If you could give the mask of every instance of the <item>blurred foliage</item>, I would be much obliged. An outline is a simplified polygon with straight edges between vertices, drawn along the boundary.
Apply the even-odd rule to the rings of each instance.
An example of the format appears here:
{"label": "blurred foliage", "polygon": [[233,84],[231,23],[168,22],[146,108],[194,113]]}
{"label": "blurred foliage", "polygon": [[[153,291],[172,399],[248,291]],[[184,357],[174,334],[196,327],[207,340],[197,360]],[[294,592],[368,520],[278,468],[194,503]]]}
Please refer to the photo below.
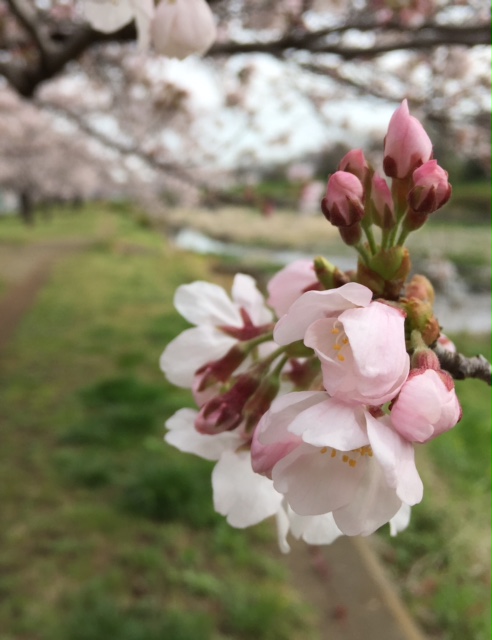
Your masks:
{"label": "blurred foliage", "polygon": [[[291,584],[270,523],[245,531],[233,530],[213,510],[209,462],[179,452],[163,443],[164,421],[181,406],[192,405],[190,394],[167,383],[157,365],[164,345],[187,325],[172,308],[175,286],[185,281],[212,277],[208,260],[171,250],[160,236],[145,229],[126,212],[116,214],[113,207],[106,213],[85,212],[72,229],[65,219],[72,214],[59,212],[46,223],[27,231],[16,220],[0,221],[0,240],[30,243],[50,238],[82,237],[91,241],[84,251],[63,258],[2,357],[0,389],[2,444],[5,459],[0,469],[0,499],[2,506],[0,558],[0,640],[158,640],[317,639],[316,618],[300,592]],[[270,614],[261,624],[266,605]]]}

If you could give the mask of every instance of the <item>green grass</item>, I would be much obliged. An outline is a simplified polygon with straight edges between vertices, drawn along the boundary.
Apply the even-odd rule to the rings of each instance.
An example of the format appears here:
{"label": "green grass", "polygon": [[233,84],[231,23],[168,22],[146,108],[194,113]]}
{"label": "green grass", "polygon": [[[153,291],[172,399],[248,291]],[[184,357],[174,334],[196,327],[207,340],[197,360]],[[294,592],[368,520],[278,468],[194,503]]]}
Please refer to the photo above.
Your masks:
{"label": "green grass", "polygon": [[[173,291],[180,282],[211,277],[209,263],[203,259],[174,252],[164,246],[161,239],[120,214],[110,212],[101,216],[89,214],[85,235],[115,223],[109,240],[61,261],[2,357],[0,388],[2,447],[3,455],[0,470],[0,503],[2,507],[0,558],[0,636],[2,640],[163,640],[224,640],[228,639],[293,640],[316,637],[316,618],[300,592],[289,583],[270,523],[245,531],[232,530],[213,510],[209,462],[181,453],[163,443],[164,421],[181,406],[191,405],[190,393],[168,385],[158,367],[159,356],[167,342],[186,326],[172,308]],[[145,252],[121,252],[119,239],[156,248]],[[16,241],[32,242],[31,230],[19,230]],[[33,232],[38,242],[51,234],[41,227]],[[58,237],[67,237],[63,219],[57,231]]]}

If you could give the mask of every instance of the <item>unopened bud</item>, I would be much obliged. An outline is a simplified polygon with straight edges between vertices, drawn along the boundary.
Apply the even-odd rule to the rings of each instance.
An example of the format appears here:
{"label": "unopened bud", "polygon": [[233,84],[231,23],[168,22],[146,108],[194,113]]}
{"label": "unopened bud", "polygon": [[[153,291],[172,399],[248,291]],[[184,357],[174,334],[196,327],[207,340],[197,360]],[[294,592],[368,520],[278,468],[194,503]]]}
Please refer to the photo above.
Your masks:
{"label": "unopened bud", "polygon": [[407,100],[404,100],[401,105],[395,112],[390,121],[384,143],[384,152],[383,167],[386,175],[393,178],[405,178],[419,166],[428,161],[432,155],[432,143],[420,122],[414,117],[410,115]]}
{"label": "unopened bud", "polygon": [[403,306],[407,314],[407,327],[408,331],[419,330],[425,345],[431,345],[435,343],[439,336],[440,332],[440,327],[437,318],[435,317],[432,304],[428,302],[413,298],[403,302]]}
{"label": "unopened bud", "polygon": [[234,372],[244,361],[248,354],[248,350],[244,345],[236,344],[228,351],[226,355],[219,359],[208,363],[201,367],[195,374],[197,378],[196,391],[201,392],[213,385],[219,382],[225,383]]}
{"label": "unopened bud", "polygon": [[335,266],[323,257],[319,256],[314,259],[314,270],[318,280],[324,289],[332,289],[341,286],[349,281],[348,277]]}
{"label": "unopened bud", "polygon": [[263,415],[269,409],[272,402],[278,393],[280,384],[278,376],[266,376],[261,382],[258,388],[248,400],[244,406],[243,413],[243,417],[245,421],[245,429],[246,433],[252,431],[257,425],[260,419]]}
{"label": "unopened bud", "polygon": [[260,379],[247,373],[238,376],[234,384],[231,389],[223,394],[216,396],[204,404],[199,413],[195,421],[195,427],[199,433],[211,435],[235,429],[240,425],[243,419],[243,409],[247,401],[257,389],[260,383]]}
{"label": "unopened bud", "polygon": [[426,347],[422,347],[415,349],[411,357],[411,369],[432,369],[436,371],[440,370],[441,368],[439,360],[436,354],[430,349]]}
{"label": "unopened bud", "polygon": [[346,154],[342,159],[339,164],[338,170],[342,172],[348,172],[356,176],[361,182],[364,187],[367,187],[371,176],[372,171],[361,149],[353,149]]}
{"label": "unopened bud", "polygon": [[405,298],[413,298],[433,304],[435,300],[435,293],[432,285],[428,278],[420,274],[415,274],[405,288]]}
{"label": "unopened bud", "polygon": [[438,165],[436,160],[430,160],[415,170],[412,175],[413,187],[408,196],[408,202],[410,206],[415,212],[426,215],[434,212],[443,206],[450,199],[452,188],[448,180],[448,173]]}
{"label": "unopened bud", "polygon": [[364,191],[362,183],[356,176],[351,173],[342,171],[338,171],[329,177],[327,186],[326,195],[321,204],[322,211],[326,218],[336,227],[349,227],[360,221],[364,215],[363,195]]}
{"label": "unopened bud", "polygon": [[383,229],[388,230],[394,227],[396,220],[392,195],[387,183],[382,177],[375,173],[372,179],[372,186],[370,194],[369,204],[372,222],[376,225]]}

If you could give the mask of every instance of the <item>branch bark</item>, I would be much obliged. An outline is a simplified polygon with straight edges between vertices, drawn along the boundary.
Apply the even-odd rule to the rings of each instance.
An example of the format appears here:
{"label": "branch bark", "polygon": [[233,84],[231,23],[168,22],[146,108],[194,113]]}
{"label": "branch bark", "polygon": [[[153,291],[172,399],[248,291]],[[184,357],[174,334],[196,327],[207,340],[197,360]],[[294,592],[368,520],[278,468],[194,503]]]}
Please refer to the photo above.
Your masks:
{"label": "branch bark", "polygon": [[473,378],[482,380],[490,386],[492,385],[492,366],[483,355],[479,355],[472,357],[468,357],[456,352],[451,352],[438,344],[433,349],[439,359],[442,368],[451,374],[454,379],[461,380],[468,378]]}

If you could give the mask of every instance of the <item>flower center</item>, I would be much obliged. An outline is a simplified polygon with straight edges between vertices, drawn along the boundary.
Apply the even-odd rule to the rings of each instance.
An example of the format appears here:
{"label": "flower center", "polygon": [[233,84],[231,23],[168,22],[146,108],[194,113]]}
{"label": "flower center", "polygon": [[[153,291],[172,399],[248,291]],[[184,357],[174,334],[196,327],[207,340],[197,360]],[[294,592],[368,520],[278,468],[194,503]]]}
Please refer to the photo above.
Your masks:
{"label": "flower center", "polygon": [[330,332],[336,337],[333,344],[333,348],[335,352],[335,357],[341,362],[345,362],[346,356],[342,352],[345,346],[349,345],[349,340],[344,330],[343,329],[343,325],[337,320]]}
{"label": "flower center", "polygon": [[342,452],[336,449],[329,447],[324,447],[320,449],[320,453],[323,454],[330,452],[330,458],[336,458],[340,453],[340,457],[343,463],[346,463],[352,468],[356,467],[358,459],[365,456],[372,457],[373,453],[372,447],[369,444],[364,446],[347,452]]}

